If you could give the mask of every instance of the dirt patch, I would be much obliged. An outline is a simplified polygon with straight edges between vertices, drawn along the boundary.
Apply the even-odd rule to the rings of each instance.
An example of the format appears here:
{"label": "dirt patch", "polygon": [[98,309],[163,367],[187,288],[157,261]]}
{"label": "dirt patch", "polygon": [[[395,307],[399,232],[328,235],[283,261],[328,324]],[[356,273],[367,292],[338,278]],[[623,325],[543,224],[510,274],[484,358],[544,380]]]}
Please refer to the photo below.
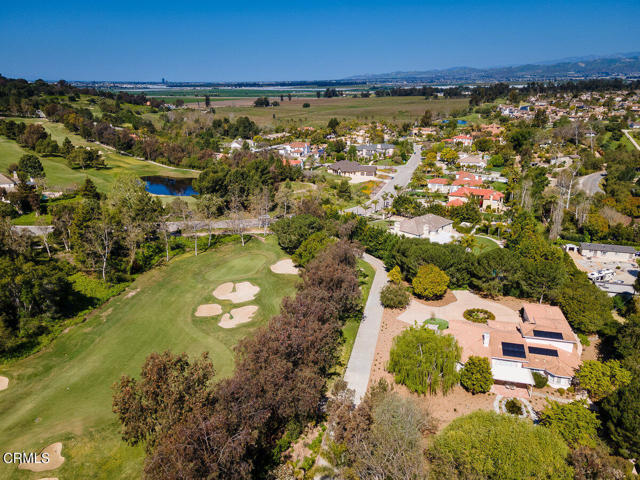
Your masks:
{"label": "dirt patch", "polygon": [[223,328],[233,328],[241,324],[247,323],[251,321],[254,315],[258,309],[258,306],[250,305],[230,310],[230,313],[226,313],[222,316],[221,320],[218,325]]}
{"label": "dirt patch", "polygon": [[274,264],[270,266],[271,271],[278,274],[290,274],[297,275],[299,270],[294,264],[291,259],[283,259]]}
{"label": "dirt patch", "polygon": [[[35,462],[31,463],[20,463],[18,467],[20,469],[36,472],[46,471],[55,469],[61,466],[65,459],[61,454],[62,448],[62,442],[57,442],[44,448],[37,456]],[[47,453],[49,461],[46,463],[42,463],[44,453]]]}
{"label": "dirt patch", "polygon": [[587,360],[599,360],[599,348],[600,340],[597,335],[593,335],[588,337],[590,344],[589,346],[582,346],[582,352],[581,361],[583,362]]}
{"label": "dirt patch", "polygon": [[203,304],[203,305],[198,306],[194,316],[201,317],[207,317],[220,315],[222,312],[222,307],[218,304]]}
{"label": "dirt patch", "polygon": [[9,384],[9,380],[7,377],[1,376],[0,377],[0,391],[7,389]]}
{"label": "dirt patch", "polygon": [[141,289],[136,289],[131,291],[125,295],[125,299],[131,298],[132,297],[137,294],[140,290]]}
{"label": "dirt patch", "polygon": [[451,290],[447,290],[445,294],[441,299],[428,301],[421,300],[420,302],[428,306],[439,307],[448,305],[457,301],[457,299]]}
{"label": "dirt patch", "polygon": [[370,379],[369,386],[384,378],[393,387],[394,391],[405,397],[411,397],[422,407],[426,408],[436,420],[438,431],[443,428],[456,418],[478,410],[492,410],[495,396],[491,394],[483,394],[473,395],[467,392],[462,387],[457,386],[446,396],[440,394],[420,396],[411,392],[403,385],[395,384],[393,375],[384,369],[389,361],[389,356],[394,337],[400,334],[404,329],[409,328],[408,324],[396,318],[400,310],[392,310],[384,309],[380,333],[378,337]]}
{"label": "dirt patch", "polygon": [[242,303],[253,300],[261,289],[257,286],[249,282],[240,282],[235,284],[232,282],[227,282],[220,285],[214,290],[213,295],[217,298],[223,300],[228,300],[234,303]]}

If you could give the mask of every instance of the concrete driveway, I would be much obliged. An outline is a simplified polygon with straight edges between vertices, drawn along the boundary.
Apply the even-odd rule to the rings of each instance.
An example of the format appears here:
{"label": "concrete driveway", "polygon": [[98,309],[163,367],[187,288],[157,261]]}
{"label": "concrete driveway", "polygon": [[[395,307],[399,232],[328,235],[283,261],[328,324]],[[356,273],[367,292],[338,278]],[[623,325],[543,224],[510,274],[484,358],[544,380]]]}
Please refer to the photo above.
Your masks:
{"label": "concrete driveway", "polygon": [[433,316],[446,320],[462,320],[464,311],[468,309],[477,308],[486,309],[494,314],[497,322],[517,323],[521,320],[519,313],[512,309],[496,302],[485,299],[469,291],[463,290],[454,290],[452,292],[456,298],[456,302],[440,307],[426,305],[413,299],[410,304],[404,312],[398,316],[398,319],[412,325],[416,322],[421,325],[425,321],[429,319]]}
{"label": "concrete driveway", "polygon": [[598,192],[602,193],[604,192],[600,186],[600,182],[603,180],[606,175],[606,172],[597,172],[578,178],[578,188],[582,190],[586,193],[591,196]]}
{"label": "concrete driveway", "polygon": [[365,253],[362,258],[374,268],[375,274],[365,307],[362,321],[361,321],[344,377],[350,389],[355,391],[354,400],[356,404],[360,403],[366,392],[370,376],[383,313],[383,307],[380,302],[380,293],[387,281],[387,275],[383,261]]}

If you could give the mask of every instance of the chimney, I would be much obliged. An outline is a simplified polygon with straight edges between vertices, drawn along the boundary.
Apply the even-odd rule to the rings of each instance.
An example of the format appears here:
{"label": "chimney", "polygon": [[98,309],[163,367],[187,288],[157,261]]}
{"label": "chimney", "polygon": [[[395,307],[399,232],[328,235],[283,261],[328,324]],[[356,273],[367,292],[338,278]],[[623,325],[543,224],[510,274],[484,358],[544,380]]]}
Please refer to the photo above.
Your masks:
{"label": "chimney", "polygon": [[482,334],[483,345],[484,347],[488,347],[490,342],[490,333],[485,332],[485,333]]}

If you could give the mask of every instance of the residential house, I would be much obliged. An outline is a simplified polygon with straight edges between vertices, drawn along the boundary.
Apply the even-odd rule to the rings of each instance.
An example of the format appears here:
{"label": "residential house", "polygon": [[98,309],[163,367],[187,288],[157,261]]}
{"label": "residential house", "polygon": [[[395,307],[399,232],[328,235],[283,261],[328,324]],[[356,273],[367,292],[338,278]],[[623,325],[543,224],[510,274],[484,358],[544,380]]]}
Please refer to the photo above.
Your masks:
{"label": "residential house", "polygon": [[585,257],[594,258],[601,260],[625,262],[634,262],[637,252],[634,247],[628,246],[607,244],[589,243],[580,243],[580,254]]}
{"label": "residential house", "polygon": [[293,142],[285,144],[278,146],[278,153],[285,156],[297,158],[306,158],[310,153],[310,144],[306,142]]}
{"label": "residential house", "polygon": [[241,150],[244,146],[245,142],[249,147],[249,148],[253,148],[255,144],[252,140],[248,139],[237,138],[230,143],[230,149],[233,150]]}
{"label": "residential house", "polygon": [[435,128],[431,127],[415,127],[413,128],[412,128],[411,132],[413,136],[421,136],[434,135],[438,132]]}
{"label": "residential house", "polygon": [[358,157],[365,158],[371,158],[375,155],[386,157],[392,156],[395,150],[395,145],[388,144],[382,143],[384,144],[377,144],[357,145],[356,148]]}
{"label": "residential house", "polygon": [[462,363],[466,362],[470,356],[482,356],[490,359],[495,385],[510,388],[525,388],[529,391],[534,384],[533,371],[547,376],[549,386],[553,388],[568,388],[579,365],[582,348],[576,335],[572,330],[562,312],[558,307],[540,304],[525,304],[522,309],[522,319],[518,322],[490,321],[486,324],[478,324],[462,320],[449,320],[449,328],[443,333],[450,333],[455,337],[462,348]]}
{"label": "residential house", "polygon": [[0,173],[0,190],[11,191],[16,187],[16,181]]}
{"label": "residential house", "polygon": [[357,162],[345,160],[342,160],[328,166],[329,171],[337,175],[346,176],[357,179],[361,179],[363,177],[375,177],[378,168],[374,165],[363,165]]}
{"label": "residential house", "polygon": [[394,222],[393,233],[407,237],[420,238],[428,238],[431,242],[446,243],[450,242],[455,238],[456,234],[453,228],[454,221],[434,214],[427,214],[422,216],[401,220]]}
{"label": "residential house", "polygon": [[427,181],[427,187],[429,191],[449,194],[451,191],[451,180],[444,178],[433,178],[428,180]]}
{"label": "residential house", "polygon": [[473,137],[469,135],[458,135],[448,139],[444,139],[443,141],[447,143],[459,143],[463,145],[464,146],[471,146],[473,142]]}
{"label": "residential house", "polygon": [[[449,194],[449,201],[448,206],[453,206],[452,201],[458,200],[465,204],[470,199],[478,200],[480,208],[484,210],[489,209],[496,211],[502,211],[504,208],[504,194],[495,190],[491,189],[467,187],[462,187]],[[460,202],[455,202],[456,206],[460,204]]]}
{"label": "residential house", "polygon": [[458,163],[461,167],[472,168],[479,170],[481,170],[487,167],[487,160],[481,155],[467,155],[458,159]]}

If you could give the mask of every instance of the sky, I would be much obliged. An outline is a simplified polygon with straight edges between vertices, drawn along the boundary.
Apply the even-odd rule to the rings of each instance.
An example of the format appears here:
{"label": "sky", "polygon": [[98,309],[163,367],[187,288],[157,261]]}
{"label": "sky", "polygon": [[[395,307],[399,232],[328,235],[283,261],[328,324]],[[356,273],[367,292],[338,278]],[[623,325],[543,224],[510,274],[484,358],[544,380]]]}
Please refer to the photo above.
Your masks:
{"label": "sky", "polygon": [[0,74],[14,78],[58,80],[168,81],[259,81],[338,79],[360,74],[439,69],[457,66],[486,67],[522,64],[578,56],[640,51],[640,0],[590,1],[539,0],[485,1],[339,1],[271,2],[246,0],[242,2],[194,1],[105,1],[99,2],[68,0],[61,2],[32,0],[27,2],[4,2],[0,8]]}

